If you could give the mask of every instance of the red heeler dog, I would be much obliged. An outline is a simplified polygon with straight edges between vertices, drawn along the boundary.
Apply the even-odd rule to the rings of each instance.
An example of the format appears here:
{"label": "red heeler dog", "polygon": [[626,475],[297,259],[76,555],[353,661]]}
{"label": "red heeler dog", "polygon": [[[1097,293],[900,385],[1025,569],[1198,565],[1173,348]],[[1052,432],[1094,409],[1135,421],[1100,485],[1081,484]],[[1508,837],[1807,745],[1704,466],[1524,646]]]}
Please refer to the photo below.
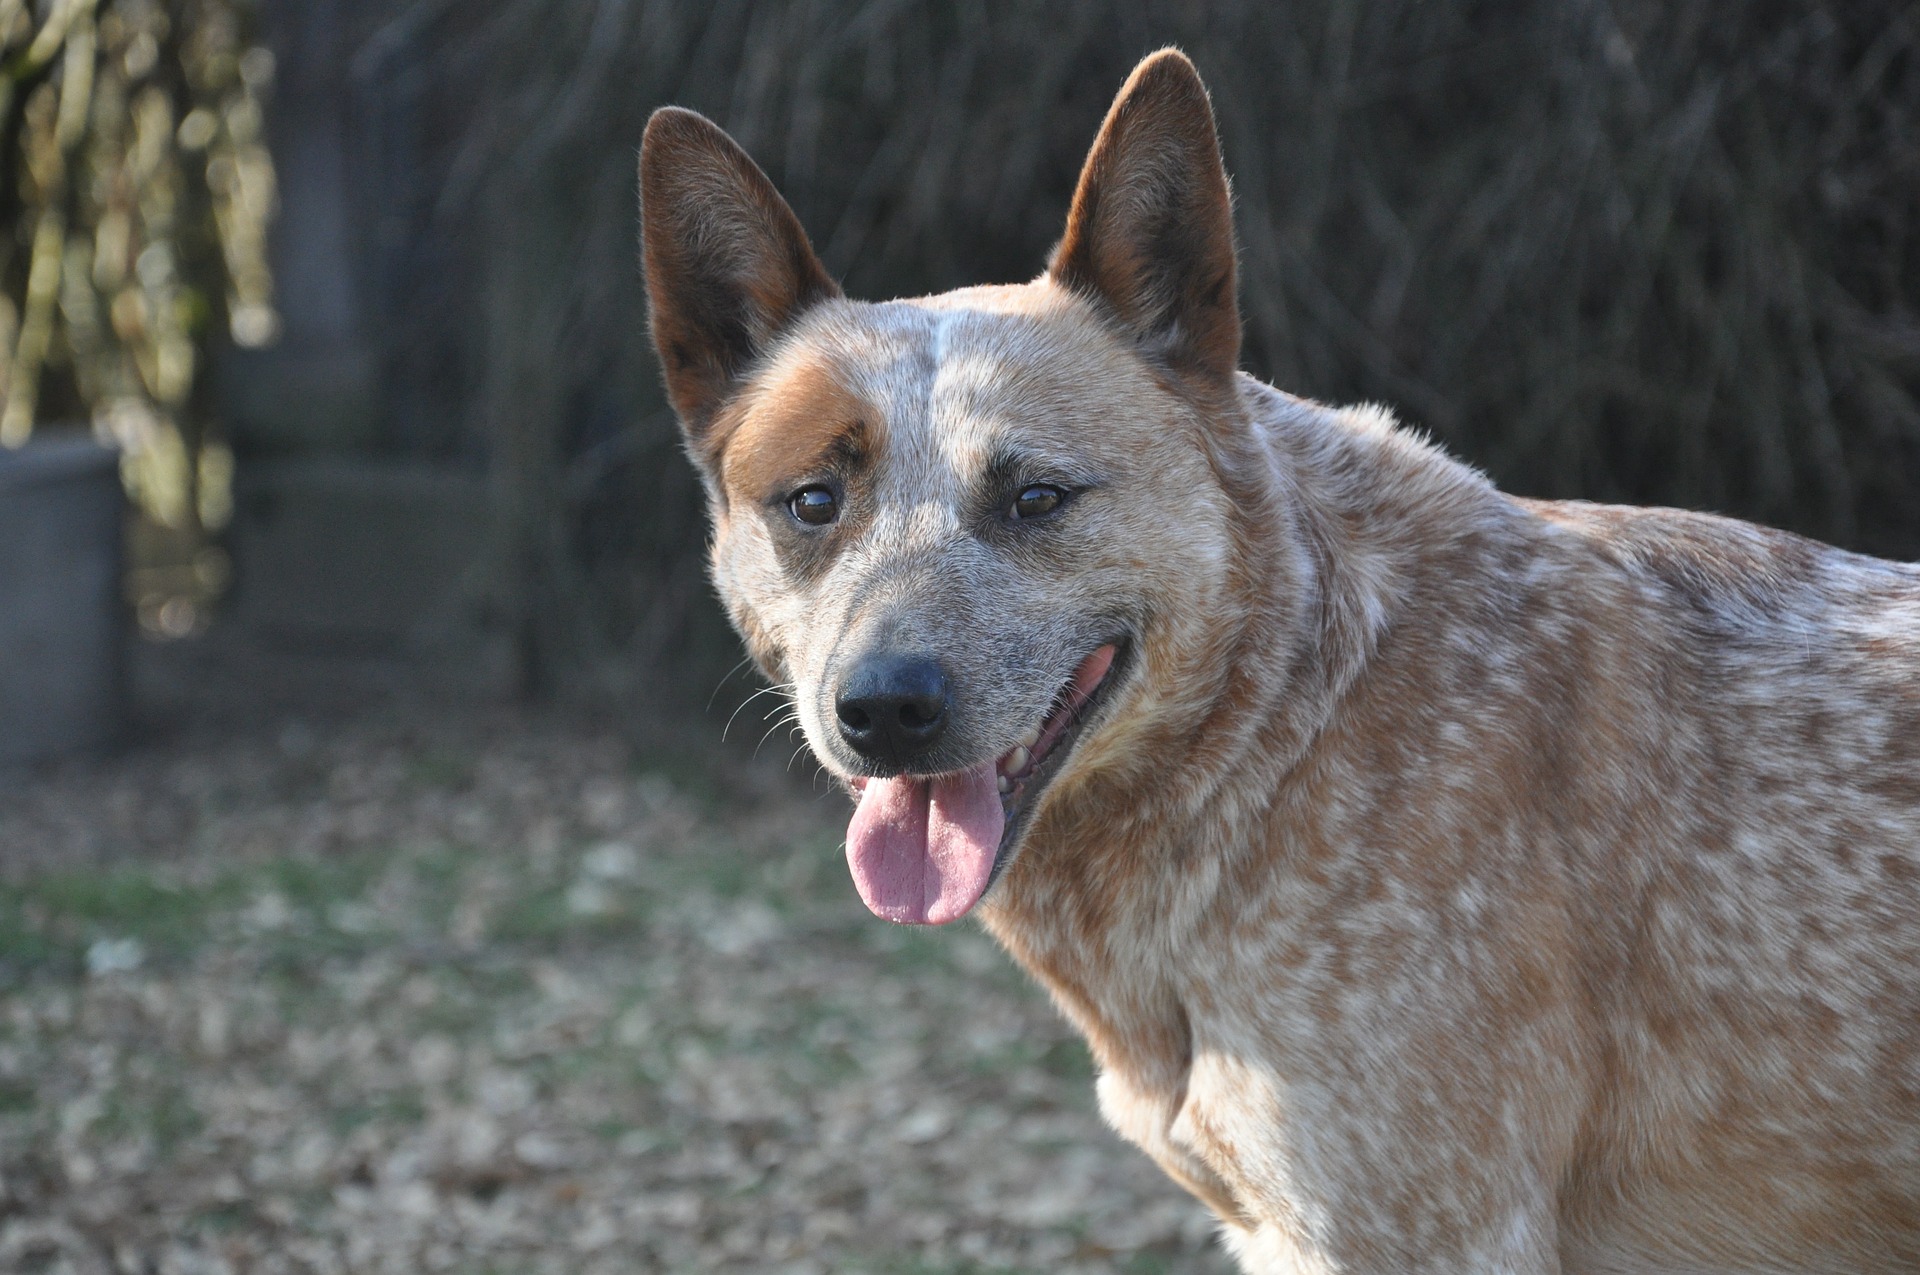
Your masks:
{"label": "red heeler dog", "polygon": [[769,180],[716,126],[679,108],[654,115],[642,151],[643,248],[654,335],[670,395],[712,504],[714,579],[759,668],[789,690],[810,746],[857,800],[845,847],[858,892],[880,918],[933,925],[976,914],[1089,1039],[1106,1118],[1216,1212],[1244,1269],[1271,1272],[1878,1272],[1920,1269],[1920,572],[1716,516],[1511,498],[1373,408],[1335,409],[1292,397],[1242,374],[1229,192],[1207,93],[1188,60],[1165,50],[1137,67],[1093,142],[1059,247],[1037,281],[875,304],[845,300]]}

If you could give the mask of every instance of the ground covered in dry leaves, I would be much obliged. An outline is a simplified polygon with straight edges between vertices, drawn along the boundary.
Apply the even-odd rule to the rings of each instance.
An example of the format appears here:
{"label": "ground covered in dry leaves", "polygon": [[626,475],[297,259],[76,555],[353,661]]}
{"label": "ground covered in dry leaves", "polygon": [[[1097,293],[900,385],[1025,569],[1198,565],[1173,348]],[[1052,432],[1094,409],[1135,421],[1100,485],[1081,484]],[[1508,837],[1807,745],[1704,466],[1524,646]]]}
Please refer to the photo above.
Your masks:
{"label": "ground covered in dry leaves", "polygon": [[966,924],[934,933],[896,929],[869,917],[853,894],[838,847],[846,806],[750,766],[643,748],[578,722],[503,712],[388,712],[343,721],[197,733],[104,762],[0,780],[0,1271],[66,1272],[752,1272],[1225,1271],[1204,1213],[1097,1121],[1085,1048],[983,934]]}

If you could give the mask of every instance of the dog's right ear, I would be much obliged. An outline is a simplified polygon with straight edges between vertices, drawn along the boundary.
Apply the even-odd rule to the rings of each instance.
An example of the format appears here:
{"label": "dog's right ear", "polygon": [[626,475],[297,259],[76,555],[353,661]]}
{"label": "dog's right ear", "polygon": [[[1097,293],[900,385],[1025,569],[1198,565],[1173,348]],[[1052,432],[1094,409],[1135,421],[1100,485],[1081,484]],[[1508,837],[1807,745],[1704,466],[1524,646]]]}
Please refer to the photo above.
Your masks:
{"label": "dog's right ear", "polygon": [[640,154],[641,243],[651,329],[671,400],[697,458],[706,462],[709,427],[745,369],[785,327],[813,303],[842,295],[811,247],[797,218],[755,162],[721,128],[691,110],[668,106],[654,112],[645,131]]}
{"label": "dog's right ear", "polygon": [[1171,47],[1146,57],[1135,69],[1113,103],[1083,168],[1065,231],[1048,266],[1055,282],[1101,301],[1145,349],[1153,350],[1176,370],[1230,383],[1238,364],[1241,334],[1236,295],[1236,264],[1230,192],[1208,94],[1192,62]]}

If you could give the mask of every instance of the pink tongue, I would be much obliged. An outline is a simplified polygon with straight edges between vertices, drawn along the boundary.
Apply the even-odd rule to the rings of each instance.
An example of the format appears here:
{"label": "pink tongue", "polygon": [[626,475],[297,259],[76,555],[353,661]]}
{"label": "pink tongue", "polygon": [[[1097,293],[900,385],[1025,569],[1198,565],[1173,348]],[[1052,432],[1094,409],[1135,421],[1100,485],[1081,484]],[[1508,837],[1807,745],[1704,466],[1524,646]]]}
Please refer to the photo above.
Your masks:
{"label": "pink tongue", "polygon": [[945,924],[960,918],[976,904],[986,889],[1006,819],[998,792],[995,762],[991,760],[965,773],[930,780],[908,776],[867,780],[848,831],[847,856],[855,884],[871,912],[884,919],[913,924]]}

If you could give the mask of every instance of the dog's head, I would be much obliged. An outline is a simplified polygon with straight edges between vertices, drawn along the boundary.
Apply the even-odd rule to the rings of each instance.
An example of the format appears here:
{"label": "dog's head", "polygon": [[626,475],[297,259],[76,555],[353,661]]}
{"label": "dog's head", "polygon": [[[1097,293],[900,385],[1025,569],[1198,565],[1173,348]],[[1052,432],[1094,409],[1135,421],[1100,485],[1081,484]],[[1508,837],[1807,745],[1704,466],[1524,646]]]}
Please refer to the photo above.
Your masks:
{"label": "dog's head", "polygon": [[643,244],[653,338],[714,518],[713,575],[762,672],[789,687],[807,742],[859,800],[847,841],[854,878],[871,910],[894,921],[946,923],[974,907],[1045,810],[1091,772],[1155,766],[1156,726],[1197,708],[1160,688],[1187,684],[1163,675],[1207,658],[1205,613],[1231,588],[1233,524],[1220,477],[1219,431],[1242,418],[1235,381],[1240,338],[1229,196],[1207,93],[1184,55],[1163,50],[1138,66],[1110,110],[1081,175],[1065,234],[1038,281],[876,304],[845,300],[771,182],[721,130],[693,112],[664,108],[649,122],[641,157]]}

